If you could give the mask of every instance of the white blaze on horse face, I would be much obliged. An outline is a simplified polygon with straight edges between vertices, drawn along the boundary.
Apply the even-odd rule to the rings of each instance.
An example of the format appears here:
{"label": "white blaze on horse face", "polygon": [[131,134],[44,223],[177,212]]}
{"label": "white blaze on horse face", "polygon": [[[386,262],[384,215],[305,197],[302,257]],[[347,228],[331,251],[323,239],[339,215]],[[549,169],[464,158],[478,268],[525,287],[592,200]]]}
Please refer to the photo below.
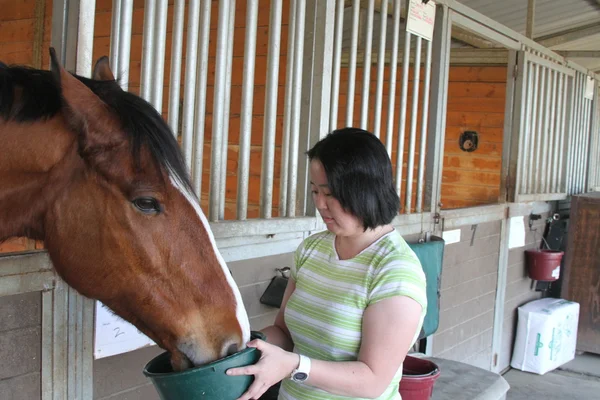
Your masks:
{"label": "white blaze on horse face", "polygon": [[207,219],[204,214],[195,196],[187,190],[175,173],[169,171],[171,182],[176,189],[185,197],[196,212],[208,235],[215,254],[234,295],[236,300],[236,316],[242,331],[242,347],[250,340],[250,326],[247,312],[244,306],[239,289],[218,249],[214,237]]}

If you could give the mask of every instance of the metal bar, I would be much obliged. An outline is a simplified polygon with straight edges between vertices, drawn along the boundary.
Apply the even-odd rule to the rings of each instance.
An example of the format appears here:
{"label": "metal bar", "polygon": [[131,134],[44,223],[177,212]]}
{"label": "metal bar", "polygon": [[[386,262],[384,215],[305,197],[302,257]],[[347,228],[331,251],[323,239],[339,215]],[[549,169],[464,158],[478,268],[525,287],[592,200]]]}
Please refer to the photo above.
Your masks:
{"label": "metal bar", "polygon": [[579,169],[579,162],[581,150],[581,133],[582,129],[581,125],[583,104],[582,91],[583,86],[582,83],[581,74],[577,73],[576,77],[575,104],[575,118],[574,126],[575,132],[573,144],[574,146],[574,155],[572,161],[571,180],[572,184],[573,194],[578,194],[579,192],[577,177],[580,172]]}
{"label": "metal bar", "polygon": [[59,278],[57,278],[55,289],[52,291],[53,295],[53,310],[52,314],[53,322],[53,331],[52,338],[53,344],[52,348],[53,374],[53,392],[54,400],[63,400],[69,398],[68,393],[68,352],[67,338],[68,330],[68,317],[67,313],[68,305],[68,286]]}
{"label": "metal bar", "polygon": [[146,0],[144,7],[144,15],[143,34],[141,67],[140,96],[151,103],[152,97],[152,90],[151,86],[154,75],[154,65],[155,44],[154,46],[155,34],[156,0]]}
{"label": "metal bar", "polygon": [[545,100],[544,105],[544,115],[541,136],[541,168],[539,176],[540,181],[539,190],[540,193],[546,193],[546,188],[547,184],[546,179],[548,168],[547,157],[551,140],[551,137],[549,133],[549,119],[552,105],[551,100],[552,70],[548,68],[546,79],[544,86],[545,91],[544,96]]}
{"label": "metal bar", "polygon": [[302,97],[301,108],[301,142],[299,158],[299,164],[303,168],[297,168],[299,172],[298,208],[307,215],[316,215],[314,203],[307,201],[309,191],[308,178],[308,163],[304,152],[326,134],[329,124],[329,115],[331,94],[332,58],[334,36],[335,4],[331,1],[326,2],[315,0],[310,0],[306,5],[307,21],[304,47],[307,53],[303,67]]}
{"label": "metal bar", "polygon": [[587,184],[587,190],[591,190],[599,184],[598,175],[598,169],[600,169],[600,109],[598,83],[597,80],[594,84],[594,90],[592,110],[593,114],[591,127],[592,143],[590,147],[590,155],[589,174]]}
{"label": "metal bar", "polygon": [[89,399],[93,398],[93,368],[94,360],[93,356],[94,344],[94,320],[95,300],[81,296],[82,302],[82,340],[81,351],[83,358],[81,372],[82,370],[82,377],[84,381],[82,387],[82,399]]}
{"label": "metal bar", "polygon": [[411,121],[408,158],[405,206],[405,213],[410,214],[411,212],[413,185],[414,164],[416,140],[417,121],[418,115],[419,85],[421,62],[421,44],[422,40],[420,36],[416,36],[415,49],[415,60],[413,66],[413,91],[412,98]]}
{"label": "metal bar", "polygon": [[[430,205],[430,211],[435,212],[439,210],[441,187],[441,180],[443,164],[444,144],[446,125],[446,115],[448,95],[449,67],[451,41],[452,15],[447,6],[437,4],[436,8],[435,23],[436,28],[433,33],[432,78],[429,86],[436,89],[431,92],[430,108],[428,126],[432,134],[427,146],[426,171],[425,203]],[[440,228],[432,220],[431,225],[431,232]]]}
{"label": "metal bar", "polygon": [[353,0],[352,12],[353,10],[352,19],[352,27],[350,51],[350,55],[348,79],[347,99],[346,108],[346,126],[354,126],[353,118],[354,106],[355,88],[356,70],[357,58],[358,36],[359,24],[360,0]]}
{"label": "metal bar", "polygon": [[549,127],[548,131],[549,137],[549,143],[547,155],[546,186],[546,193],[552,193],[553,172],[556,166],[557,161],[554,156],[555,150],[558,146],[558,140],[555,123],[557,106],[556,97],[557,81],[559,73],[555,71],[551,70],[551,89],[550,112]]}
{"label": "metal bar", "polygon": [[529,39],[533,39],[534,35],[534,31],[535,11],[535,6],[536,0],[528,0],[527,14],[526,23],[526,35]]}
{"label": "metal bar", "polygon": [[222,137],[221,132],[223,131],[225,108],[225,93],[227,65],[227,49],[229,6],[229,0],[219,0],[218,11],[217,43],[215,67],[214,92],[213,103],[214,101],[213,115],[211,157],[209,207],[210,221],[218,221],[221,214],[220,207],[221,203],[220,195],[222,194],[221,187],[225,183],[220,181],[222,174],[221,169],[227,167],[222,162]]}
{"label": "metal bar", "polygon": [[530,202],[549,201],[553,201],[564,200],[568,197],[566,193],[554,193],[550,194],[532,194],[524,195],[520,196],[519,201],[522,202]]}
{"label": "metal bar", "polygon": [[[168,121],[175,137],[177,140],[179,128],[179,112],[181,80],[181,71],[183,47],[183,27],[185,20],[185,0],[175,0],[173,19],[171,66],[169,85]],[[187,163],[188,167],[191,164]]]}
{"label": "metal bar", "polygon": [[373,132],[377,137],[381,137],[381,123],[383,108],[383,86],[385,62],[387,26],[387,17],[388,0],[381,2],[380,19],[380,34],[378,51],[376,93],[374,113],[375,117]]}
{"label": "metal bar", "polygon": [[298,172],[298,164],[300,137],[300,129],[302,81],[302,60],[304,56],[304,44],[306,12],[306,4],[303,0],[296,3],[297,10],[296,11],[295,37],[294,52],[293,56],[294,64],[291,72],[294,76],[293,81],[291,119],[290,146],[289,150],[290,152],[287,185],[287,190],[288,195],[287,200],[287,217],[295,217],[297,208],[296,204],[297,194]]}
{"label": "metal bar", "polygon": [[416,212],[420,214],[423,210],[423,199],[424,177],[424,173],[427,136],[428,136],[427,123],[429,103],[430,80],[431,76],[431,68],[432,46],[431,41],[426,41],[425,75],[423,86],[423,96],[421,120],[421,127],[418,174],[417,187]]}
{"label": "metal bar", "polygon": [[111,23],[110,50],[109,51],[110,65],[114,73],[118,74],[119,70],[119,59],[120,31],[121,26],[120,23],[122,12],[122,0],[112,0],[112,8],[111,12],[112,16]]}
{"label": "metal bar", "polygon": [[53,358],[53,290],[46,290],[41,292],[42,315],[41,318],[41,400],[52,400],[54,387],[53,376],[54,367]]}
{"label": "metal bar", "polygon": [[539,66],[532,62],[534,75],[532,88],[533,92],[532,111],[528,118],[531,118],[531,130],[529,131],[530,145],[526,151],[528,151],[528,177],[525,189],[522,193],[525,194],[529,194],[534,193],[534,186],[535,179],[534,162],[536,133],[539,127],[537,115],[538,97],[540,77],[539,74]]}
{"label": "metal bar", "polygon": [[241,222],[242,221],[229,220],[214,222],[210,222],[210,228],[214,235],[215,239],[220,239],[230,237],[262,235],[274,235],[293,232],[301,232],[312,231],[317,228],[317,219],[313,216],[297,217],[292,219],[281,217],[277,217],[269,219],[252,219]]}
{"label": "metal bar", "polygon": [[222,157],[221,162],[225,167],[221,169],[221,182],[220,191],[221,189],[219,210],[220,210],[219,218],[224,219],[225,202],[226,196],[227,172],[227,164],[229,145],[229,128],[231,101],[231,84],[233,53],[234,35],[235,21],[235,14],[236,0],[230,0],[229,11],[230,15],[229,16],[227,48],[227,68],[225,88],[225,97],[224,104],[225,110],[223,118],[222,145]]}
{"label": "metal bar", "polygon": [[396,188],[401,199],[402,187],[403,164],[406,124],[406,122],[408,83],[410,59],[411,35],[409,32],[405,32],[405,36],[402,73],[402,84],[400,108],[399,130],[397,148],[396,177]]}
{"label": "metal bar", "polygon": [[281,33],[282,3],[275,1],[271,3],[271,12],[269,26],[269,45],[267,59],[266,98],[264,112],[264,131],[263,135],[262,164],[260,187],[260,214],[261,218],[271,218],[272,211],[273,191],[275,144],[275,139],[277,108],[278,81],[279,67]]}
{"label": "metal bar", "polygon": [[132,26],[133,10],[133,0],[121,0],[121,10],[119,34],[118,55],[118,69],[112,66],[112,70],[117,74],[119,83],[123,90],[127,91],[129,86],[130,53],[131,49]]}
{"label": "metal bar", "polygon": [[561,72],[569,76],[574,76],[575,72],[572,68],[566,67],[555,62],[534,54],[528,54],[529,60],[541,66]]}
{"label": "metal bar", "polygon": [[67,28],[68,22],[67,18],[68,10],[68,0],[54,0],[52,3],[51,45],[56,51],[60,61],[64,66],[66,59],[67,33]]}
{"label": "metal bar", "polygon": [[509,253],[509,241],[510,231],[507,218],[502,218],[501,223],[499,251],[497,274],[497,281],[496,288],[492,340],[492,356],[490,359],[490,370],[499,374],[501,367],[498,365],[497,360],[502,348],[505,314],[505,304],[507,284],[507,276]]}
{"label": "metal bar", "polygon": [[[530,157],[530,139],[533,131],[532,127],[534,119],[532,109],[532,104],[534,96],[534,73],[535,68],[529,60],[529,55],[524,52],[519,53],[526,59],[526,62],[520,63],[519,67],[522,71],[523,77],[527,78],[526,95],[526,100],[523,105],[522,98],[517,95],[516,101],[520,103],[521,108],[521,112],[515,121],[520,126],[524,126],[523,130],[518,130],[520,137],[520,144],[518,150],[520,161],[516,169],[512,170],[510,176],[515,173],[517,178],[516,182],[520,186],[519,194],[528,193],[528,183],[530,178],[529,174],[532,172],[529,168]],[[517,201],[515,198],[513,201]]]}
{"label": "metal bar", "polygon": [[390,66],[389,93],[387,115],[386,137],[385,141],[387,152],[391,160],[392,155],[393,134],[395,111],[396,83],[397,65],[398,49],[400,25],[401,4],[401,0],[394,0],[393,21],[393,29],[392,44]]}
{"label": "metal bar", "polygon": [[367,10],[367,20],[365,30],[366,35],[365,40],[365,46],[363,64],[362,66],[363,72],[360,121],[360,128],[367,130],[368,128],[369,99],[370,79],[372,50],[373,32],[374,8],[374,0],[369,0]]}
{"label": "metal bar", "polygon": [[287,206],[288,186],[289,172],[288,174],[290,151],[291,116],[292,106],[293,84],[294,52],[293,48],[296,40],[296,26],[297,22],[296,13],[296,6],[297,0],[292,0],[289,9],[288,32],[288,40],[286,74],[284,105],[284,121],[282,137],[281,155],[280,178],[279,216],[283,216],[287,215]]}
{"label": "metal bar", "polygon": [[330,121],[329,130],[331,131],[335,130],[338,125],[339,92],[340,84],[341,56],[342,52],[344,12],[345,0],[337,0],[336,7],[336,14],[334,40],[333,66],[332,77],[332,85],[331,96]]}
{"label": "metal bar", "polygon": [[244,64],[242,90],[240,132],[240,143],[238,167],[238,183],[237,216],[237,220],[245,220],[247,216],[248,190],[249,184],[249,171],[252,128],[254,84],[258,12],[258,0],[249,0],[247,4],[246,15],[246,29],[244,49]]}
{"label": "metal bar", "polygon": [[536,116],[536,122],[535,138],[536,138],[534,151],[535,153],[535,157],[533,173],[533,179],[532,193],[540,193],[542,172],[541,167],[541,150],[544,140],[544,117],[546,101],[544,94],[544,89],[546,82],[546,67],[541,67],[539,86],[539,95],[538,112]]}
{"label": "metal bar", "polygon": [[476,20],[458,13],[454,13],[452,18],[455,25],[477,33],[479,35],[489,40],[500,44],[509,49],[518,50],[521,48],[520,43],[501,32],[490,28],[479,20]]}
{"label": "metal bar", "polygon": [[76,296],[77,292],[73,288],[69,287],[66,289],[67,293],[67,337],[67,362],[70,370],[67,373],[67,390],[70,397],[77,398],[81,398],[79,393],[76,393],[75,388],[76,385],[75,378],[80,372],[77,368],[76,339],[76,336],[73,331],[77,326],[76,318],[77,310],[76,302],[77,300]]}
{"label": "metal bar", "polygon": [[93,45],[94,41],[95,1],[96,0],[80,0],[79,8],[77,38],[76,66],[75,70],[78,75],[90,78],[92,70]]}
{"label": "metal bar", "polygon": [[154,65],[152,70],[153,74],[151,85],[152,85],[151,94],[152,101],[151,102],[159,113],[162,114],[164,82],[164,67],[165,59],[166,37],[167,14],[168,8],[168,0],[159,0],[156,9],[154,37],[154,50],[153,61]]}
{"label": "metal bar", "polygon": [[[588,158],[590,147],[591,110],[592,100],[584,99],[585,107],[585,111],[583,120],[584,124],[584,137],[582,141],[582,170],[579,176],[580,181],[580,185],[582,193],[587,193],[586,185],[587,177],[589,169],[588,168]],[[585,80],[588,80],[587,74],[584,78],[584,89],[585,87]]]}
{"label": "metal bar", "polygon": [[566,154],[564,178],[565,178],[565,191],[569,196],[573,193],[571,185],[572,163],[573,162],[574,150],[575,128],[576,106],[575,108],[576,96],[577,76],[573,76],[569,81],[569,97],[566,102],[567,106],[566,120],[569,126],[568,131],[568,135],[565,148]]}
{"label": "metal bar", "polygon": [[[192,166],[194,172],[193,179],[193,186],[199,198],[201,197],[203,172],[204,138],[206,111],[207,83],[208,67],[211,12],[212,0],[201,0],[200,11],[200,33],[198,41],[198,59],[196,77],[197,79],[194,127],[193,144],[194,152]],[[215,120],[213,114],[213,125]]]}
{"label": "metal bar", "polygon": [[[200,0],[190,0],[188,7],[187,41],[185,67],[185,73],[183,93],[182,128],[182,151],[186,164],[194,176],[198,173],[202,174],[201,167],[199,171],[192,167],[192,161],[194,138],[193,134],[194,130],[194,110],[196,93],[197,63],[198,35],[200,11]],[[200,188],[195,187],[196,192],[200,193]]]}
{"label": "metal bar", "polygon": [[[524,133],[523,120],[524,113],[523,108],[524,103],[523,99],[526,95],[526,79],[528,75],[526,71],[527,65],[524,52],[518,53],[512,49],[508,54],[504,114],[502,158],[500,189],[498,203],[515,202],[515,197],[519,190],[521,176],[518,175],[519,166],[522,165],[522,145]],[[515,67],[518,73],[515,77]]]}
{"label": "metal bar", "polygon": [[554,161],[552,177],[552,193],[556,193],[559,189],[558,185],[560,181],[560,174],[561,170],[560,167],[562,160],[562,156],[558,149],[562,149],[562,140],[566,133],[563,124],[563,114],[564,92],[563,79],[564,75],[558,71],[557,76],[556,99],[555,143],[554,152]]}

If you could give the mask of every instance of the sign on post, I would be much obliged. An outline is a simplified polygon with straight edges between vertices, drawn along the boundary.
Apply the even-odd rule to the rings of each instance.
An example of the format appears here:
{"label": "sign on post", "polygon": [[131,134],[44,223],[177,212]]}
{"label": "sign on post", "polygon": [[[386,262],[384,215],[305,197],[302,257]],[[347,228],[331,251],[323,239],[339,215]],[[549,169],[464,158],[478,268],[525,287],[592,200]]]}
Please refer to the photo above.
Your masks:
{"label": "sign on post", "polygon": [[433,36],[433,33],[435,17],[436,5],[434,1],[430,1],[424,4],[422,0],[410,0],[408,8],[406,30],[410,33],[421,37],[426,40],[431,41]]}

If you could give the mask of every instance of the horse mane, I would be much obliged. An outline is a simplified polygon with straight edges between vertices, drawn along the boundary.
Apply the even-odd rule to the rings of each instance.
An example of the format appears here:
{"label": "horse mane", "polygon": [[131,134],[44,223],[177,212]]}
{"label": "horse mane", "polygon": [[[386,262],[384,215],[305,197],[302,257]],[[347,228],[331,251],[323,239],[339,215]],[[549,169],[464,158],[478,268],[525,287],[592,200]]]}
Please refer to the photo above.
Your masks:
{"label": "horse mane", "polygon": [[[147,147],[154,159],[165,169],[184,185],[190,193],[194,193],[183,157],[178,144],[170,128],[159,113],[147,102],[141,98],[120,88],[116,80],[101,81],[89,79],[73,74],[80,81],[93,91],[115,113],[128,137],[134,161],[139,164],[140,148]],[[51,71],[40,70],[22,66],[8,66],[0,61],[0,118],[22,122],[50,119],[59,112],[63,105],[61,90]],[[18,92],[18,99],[14,96]]]}

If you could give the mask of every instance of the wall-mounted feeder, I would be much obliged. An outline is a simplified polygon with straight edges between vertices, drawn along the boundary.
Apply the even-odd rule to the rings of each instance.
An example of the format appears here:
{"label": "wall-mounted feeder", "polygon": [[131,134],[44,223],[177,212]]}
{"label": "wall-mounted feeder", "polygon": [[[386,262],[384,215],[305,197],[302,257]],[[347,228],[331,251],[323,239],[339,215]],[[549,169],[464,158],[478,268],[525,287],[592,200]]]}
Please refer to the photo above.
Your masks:
{"label": "wall-mounted feeder", "polygon": [[468,152],[472,152],[476,150],[478,146],[478,133],[475,131],[464,131],[459,138],[459,146],[461,150]]}

